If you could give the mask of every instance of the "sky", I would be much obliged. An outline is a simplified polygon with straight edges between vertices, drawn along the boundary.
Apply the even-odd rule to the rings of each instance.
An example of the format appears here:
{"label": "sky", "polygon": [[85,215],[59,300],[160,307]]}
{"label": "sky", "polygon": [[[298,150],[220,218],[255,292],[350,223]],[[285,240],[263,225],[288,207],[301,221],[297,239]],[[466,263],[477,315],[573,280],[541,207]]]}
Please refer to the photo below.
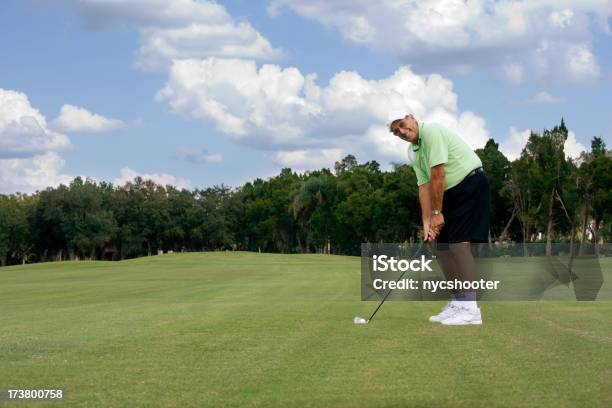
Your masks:
{"label": "sky", "polygon": [[446,0],[398,1],[255,0],[213,1],[200,0],[2,0],[0,10],[0,193],[31,192],[71,181],[76,175],[121,185],[137,176],[191,190],[223,184],[235,187],[258,178],[269,178],[287,166],[298,172],[327,167],[351,153],[361,162],[377,160],[383,169],[408,160],[408,145],[386,131],[390,111],[413,113],[419,121],[436,121],[457,132],[474,150],[493,137],[510,160],[518,156],[530,132],[554,127],[563,117],[570,132],[565,148],[567,157],[577,157],[597,135],[612,147],[612,0],[538,0],[530,1]]}

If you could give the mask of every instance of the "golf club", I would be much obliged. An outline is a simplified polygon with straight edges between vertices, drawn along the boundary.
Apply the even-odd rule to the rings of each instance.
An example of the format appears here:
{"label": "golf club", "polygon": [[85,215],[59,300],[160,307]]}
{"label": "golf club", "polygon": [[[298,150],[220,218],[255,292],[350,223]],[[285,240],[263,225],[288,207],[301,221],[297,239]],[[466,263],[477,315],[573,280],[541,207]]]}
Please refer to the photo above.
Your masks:
{"label": "golf club", "polygon": [[[377,307],[370,316],[367,320],[363,318],[358,316],[353,319],[353,324],[368,324],[373,318],[385,302],[390,293],[391,293],[392,289],[389,289]],[[411,259],[417,258],[422,254],[423,248],[423,243],[421,243],[416,252],[412,255]],[[396,281],[400,281],[403,277],[406,271],[403,271]]]}

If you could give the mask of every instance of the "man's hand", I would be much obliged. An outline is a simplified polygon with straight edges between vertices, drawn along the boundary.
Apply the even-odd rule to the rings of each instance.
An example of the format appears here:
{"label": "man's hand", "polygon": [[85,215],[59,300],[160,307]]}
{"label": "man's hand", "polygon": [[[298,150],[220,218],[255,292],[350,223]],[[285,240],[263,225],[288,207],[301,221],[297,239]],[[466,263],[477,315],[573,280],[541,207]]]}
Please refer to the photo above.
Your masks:
{"label": "man's hand", "polygon": [[431,216],[430,227],[430,232],[426,235],[429,235],[430,239],[436,239],[439,234],[445,223],[442,213],[438,213],[440,214],[434,214]]}
{"label": "man's hand", "polygon": [[424,242],[427,242],[434,238],[431,236],[431,225],[429,221],[424,221],[423,224],[423,238]]}

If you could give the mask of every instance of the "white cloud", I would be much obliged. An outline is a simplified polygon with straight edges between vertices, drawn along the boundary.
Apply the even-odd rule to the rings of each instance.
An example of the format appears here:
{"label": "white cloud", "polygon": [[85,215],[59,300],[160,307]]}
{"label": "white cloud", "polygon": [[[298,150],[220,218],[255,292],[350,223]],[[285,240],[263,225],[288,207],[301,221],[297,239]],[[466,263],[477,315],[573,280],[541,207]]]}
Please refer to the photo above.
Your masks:
{"label": "white cloud", "polygon": [[66,161],[54,152],[48,152],[26,158],[20,158],[0,159],[0,193],[12,193],[16,192],[31,193],[37,190],[41,190],[49,186],[56,186],[60,184],[69,184],[73,177],[65,174],[60,174]]}
{"label": "white cloud", "polygon": [[[401,110],[414,113],[419,120],[439,122],[456,131],[474,148],[483,146],[488,138],[484,120],[471,112],[459,112],[452,82],[437,74],[422,76],[414,74],[409,67],[401,67],[388,77],[377,80],[365,79],[355,72],[342,71],[334,75],[327,86],[319,86],[314,74],[304,75],[295,67],[284,68],[269,64],[258,67],[254,61],[231,59],[209,58],[205,60],[176,60],[171,68],[168,82],[155,98],[168,103],[172,112],[188,117],[215,123],[219,130],[238,142],[266,150],[278,150],[283,153],[275,158],[286,164],[289,157],[297,162],[325,149],[340,149],[367,156],[378,154],[380,159],[403,159],[402,149],[396,149],[397,141],[387,136],[380,139],[389,110]],[[396,147],[380,146],[385,142],[391,143]]]}
{"label": "white cloud", "polygon": [[526,129],[522,131],[517,131],[516,127],[511,127],[509,132],[509,136],[505,140],[500,143],[500,151],[511,161],[516,159],[520,157],[521,153],[527,142],[531,133],[531,129]]}
{"label": "white cloud", "polygon": [[123,185],[128,182],[133,181],[134,178],[139,176],[144,180],[151,180],[157,184],[164,185],[172,185],[178,188],[192,189],[190,180],[183,178],[178,178],[173,175],[165,173],[140,173],[126,166],[121,169],[121,173],[119,177],[114,179],[114,185]]}
{"label": "white cloud", "polygon": [[61,172],[65,162],[58,153],[73,148],[68,136],[50,130],[43,115],[31,105],[27,95],[16,91],[0,89],[0,192],[4,193],[21,192],[29,193],[48,186],[53,186],[63,183],[68,183],[72,177]]}
{"label": "white cloud", "polygon": [[246,21],[236,22],[223,6],[213,1],[197,0],[49,0],[70,7],[85,19],[88,27],[92,29],[102,29],[117,26],[137,27],[140,35],[140,45],[135,61],[135,66],[144,70],[164,70],[174,59],[193,58],[204,58],[212,56],[264,59],[274,59],[282,56],[282,51],[271,46],[270,42]]}
{"label": "white cloud", "polygon": [[49,129],[45,117],[36,109],[31,106],[28,97],[24,93],[0,88],[0,158],[25,158],[51,151],[58,152],[71,149],[72,145],[68,137],[60,133],[55,132]]}
{"label": "white cloud", "polygon": [[325,168],[329,168],[333,169],[334,163],[341,160],[344,155],[342,149],[336,148],[330,149],[308,149],[288,151],[278,151],[273,154],[273,160],[277,163],[285,167],[290,167],[297,170],[304,170]]}
{"label": "white cloud", "polygon": [[[598,78],[597,61],[590,51],[592,35],[598,30],[610,33],[609,19],[612,14],[612,7],[609,0],[586,0],[578,2],[569,0],[516,1],[512,0],[425,0],[416,2],[407,0],[374,2],[364,0],[333,2],[322,0],[268,0],[268,9],[271,15],[277,15],[284,8],[338,30],[345,39],[381,51],[389,51],[395,53],[421,71],[464,72],[496,66],[513,83],[521,82],[534,72],[544,79],[578,82]],[[554,53],[542,54],[539,50],[546,43],[554,45]],[[543,75],[537,69],[543,57],[549,72]],[[565,65],[575,62],[577,66],[566,68]]]}
{"label": "white cloud", "polygon": [[125,127],[125,123],[117,119],[107,118],[101,115],[90,112],[83,108],[67,104],[61,106],[60,115],[52,122],[51,126],[56,130],[68,133],[94,133],[110,131]]}
{"label": "white cloud", "polygon": [[575,133],[573,131],[569,131],[568,136],[564,144],[564,151],[566,156],[573,159],[577,159],[583,151],[587,151],[586,147],[577,141]]}
{"label": "white cloud", "polygon": [[166,85],[156,96],[157,101],[168,101],[173,112],[198,119],[213,120],[217,125],[218,129],[236,139],[255,143],[264,142],[263,138],[253,139],[253,133],[266,134],[265,144],[281,145],[288,142],[303,143],[305,131],[298,122],[316,116],[319,108],[312,102],[304,98],[301,94],[308,85],[306,80],[296,68],[282,69],[275,65],[264,65],[258,70],[254,61],[231,59],[209,58],[205,60],[176,60],[170,71],[170,77]]}
{"label": "white cloud", "polygon": [[258,32],[247,22],[235,23],[231,22],[222,24],[192,24],[177,28],[145,28],[141,29],[142,44],[138,52],[136,66],[145,70],[155,70],[167,67],[173,59],[198,58],[205,58],[210,56],[229,57],[239,57],[261,59],[272,59],[280,57],[281,51],[272,47],[269,41]]}
{"label": "white cloud", "polygon": [[553,42],[543,41],[540,45],[533,53],[532,61],[535,73],[540,77],[560,82],[564,81],[579,82],[586,82],[593,81],[601,76],[600,68],[590,48],[590,45],[585,43],[573,43]]}
{"label": "white cloud", "polygon": [[565,101],[565,99],[561,97],[556,97],[545,91],[541,91],[529,99],[529,103],[534,104],[556,104],[561,103]]}
{"label": "white cloud", "polygon": [[[532,131],[529,128],[522,131],[517,131],[515,127],[511,127],[507,138],[500,143],[500,149],[509,160],[514,160],[520,157],[521,153],[527,142]],[[575,133],[572,130],[568,131],[568,136],[564,144],[564,150],[566,157],[575,159],[579,157],[581,152],[587,150],[586,147],[577,141]]]}

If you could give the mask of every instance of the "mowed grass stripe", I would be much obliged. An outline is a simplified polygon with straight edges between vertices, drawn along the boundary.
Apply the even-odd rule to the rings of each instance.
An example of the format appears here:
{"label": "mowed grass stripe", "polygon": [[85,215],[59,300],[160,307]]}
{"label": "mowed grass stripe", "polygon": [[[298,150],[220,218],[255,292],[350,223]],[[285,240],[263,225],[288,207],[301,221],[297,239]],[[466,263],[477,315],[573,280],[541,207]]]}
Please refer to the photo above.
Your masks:
{"label": "mowed grass stripe", "polygon": [[377,302],[359,302],[359,259],[354,257],[241,253],[192,253],[167,255],[117,262],[74,262],[28,265],[0,269],[0,366],[0,387],[58,386],[67,388],[71,406],[345,406],[485,406],[612,406],[612,356],[609,352],[612,333],[612,305],[608,302],[483,302],[483,327],[447,327],[427,322],[427,317],[441,308],[441,302],[388,302],[369,326],[354,326],[351,320],[354,315],[368,316]]}

